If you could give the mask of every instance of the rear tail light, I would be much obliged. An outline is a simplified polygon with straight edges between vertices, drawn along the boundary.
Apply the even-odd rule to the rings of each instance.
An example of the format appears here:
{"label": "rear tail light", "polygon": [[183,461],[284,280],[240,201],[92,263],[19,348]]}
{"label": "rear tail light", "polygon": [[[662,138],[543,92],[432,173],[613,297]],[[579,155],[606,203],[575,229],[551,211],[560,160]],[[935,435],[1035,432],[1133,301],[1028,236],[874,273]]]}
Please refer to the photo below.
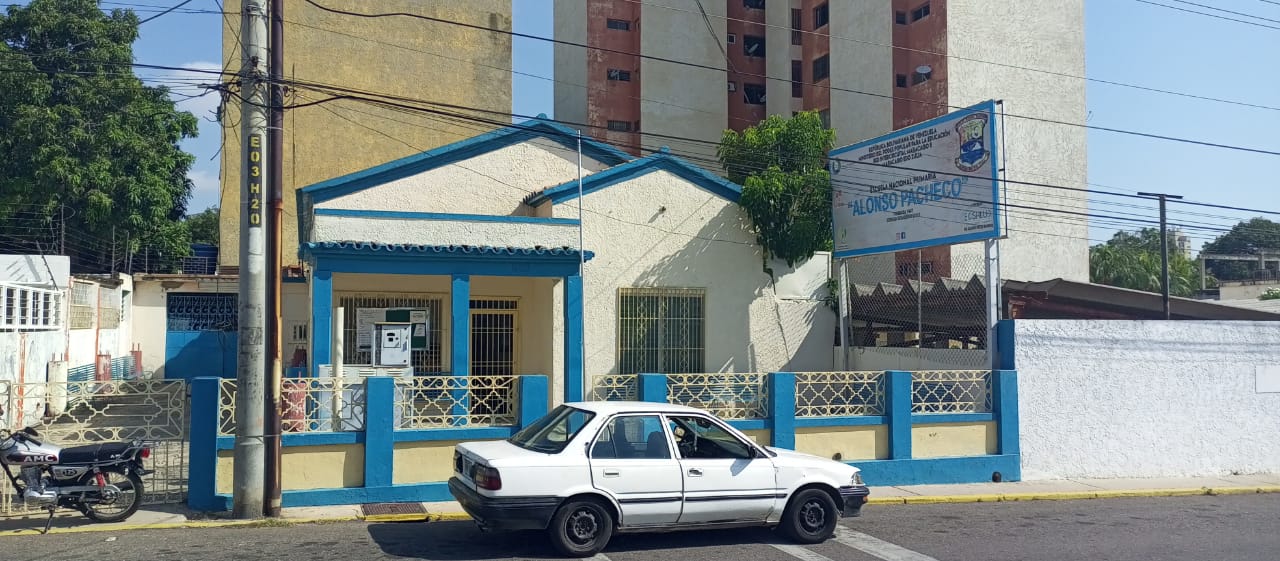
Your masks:
{"label": "rear tail light", "polygon": [[151,452],[150,448],[145,447],[141,449],[140,456],[142,459],[146,459],[150,458]]}
{"label": "rear tail light", "polygon": [[492,491],[501,490],[502,486],[501,476],[498,470],[494,468],[477,464],[473,467],[472,478],[478,488]]}

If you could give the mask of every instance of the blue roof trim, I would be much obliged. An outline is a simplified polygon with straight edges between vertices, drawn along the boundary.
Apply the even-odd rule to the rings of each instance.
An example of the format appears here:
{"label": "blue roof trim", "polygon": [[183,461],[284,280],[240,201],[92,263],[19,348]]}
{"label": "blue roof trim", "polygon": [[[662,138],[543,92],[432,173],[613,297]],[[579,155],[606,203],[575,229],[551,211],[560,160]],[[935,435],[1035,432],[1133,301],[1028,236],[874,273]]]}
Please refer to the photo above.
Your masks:
{"label": "blue roof trim", "polygon": [[[311,204],[331,199],[440,167],[535,138],[547,138],[576,151],[578,132],[539,115],[535,118],[477,136],[370,168],[317,183],[298,190],[298,197],[308,196]],[[632,160],[632,156],[610,145],[583,136],[583,154],[610,165],[615,165]]]}
{"label": "blue roof trim", "polygon": [[[550,247],[538,246],[530,248],[516,247],[455,245],[384,244],[370,242],[348,241],[306,242],[301,245],[302,253],[307,254],[323,253],[330,254],[340,253],[351,254],[400,254],[452,256],[536,258],[567,258],[578,259],[579,250],[568,247]],[[590,260],[594,255],[590,250],[583,253],[586,260]]]}
{"label": "blue roof trim", "polygon": [[[663,151],[649,156],[631,161],[585,177],[582,186],[584,194],[596,191],[618,184],[654,171],[665,170],[691,182],[712,193],[733,202],[739,202],[742,187],[667,152]],[[526,203],[536,206],[548,201],[557,204],[576,198],[578,194],[578,184],[575,180],[545,190],[529,198]]]}

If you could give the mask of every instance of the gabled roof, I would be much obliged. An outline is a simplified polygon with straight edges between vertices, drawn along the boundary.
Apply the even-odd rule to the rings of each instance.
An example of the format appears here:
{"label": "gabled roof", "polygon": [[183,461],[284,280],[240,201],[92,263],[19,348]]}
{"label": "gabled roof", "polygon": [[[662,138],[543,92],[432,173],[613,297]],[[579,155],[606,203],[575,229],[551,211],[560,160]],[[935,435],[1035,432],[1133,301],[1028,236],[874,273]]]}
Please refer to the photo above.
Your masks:
{"label": "gabled roof", "polygon": [[[584,177],[582,181],[583,194],[600,190],[654,171],[664,170],[674,174],[710,192],[733,202],[737,202],[741,195],[741,186],[718,176],[671,154],[666,146],[661,151],[646,157],[630,161]],[[525,200],[526,204],[537,206],[547,201],[557,204],[576,198],[578,194],[578,182],[574,180],[533,194]]]}
{"label": "gabled roof", "polygon": [[[328,200],[437,168],[536,138],[546,138],[576,151],[578,135],[577,131],[548,119],[544,113],[535,118],[477,136],[360,171],[337,177],[302,188],[298,193],[299,205],[303,204],[304,197],[310,203]],[[632,156],[610,145],[583,136],[582,141],[583,154],[609,165],[616,165],[631,160]]]}

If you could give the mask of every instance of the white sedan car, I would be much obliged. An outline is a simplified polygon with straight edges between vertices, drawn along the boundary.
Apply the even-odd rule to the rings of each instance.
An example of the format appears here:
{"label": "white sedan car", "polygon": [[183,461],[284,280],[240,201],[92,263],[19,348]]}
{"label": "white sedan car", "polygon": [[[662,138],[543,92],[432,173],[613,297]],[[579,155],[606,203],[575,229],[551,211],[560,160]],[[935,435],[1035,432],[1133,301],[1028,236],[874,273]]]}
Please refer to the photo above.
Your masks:
{"label": "white sedan car", "polygon": [[506,441],[464,442],[455,447],[453,476],[449,482],[450,492],[483,530],[548,530],[553,545],[564,555],[586,557],[601,551],[615,532],[646,532],[750,526],[775,527],[799,543],[818,543],[832,536],[839,516],[857,516],[869,493],[857,468],[828,459],[760,445],[712,415],[691,407],[645,402],[590,402],[562,404]]}

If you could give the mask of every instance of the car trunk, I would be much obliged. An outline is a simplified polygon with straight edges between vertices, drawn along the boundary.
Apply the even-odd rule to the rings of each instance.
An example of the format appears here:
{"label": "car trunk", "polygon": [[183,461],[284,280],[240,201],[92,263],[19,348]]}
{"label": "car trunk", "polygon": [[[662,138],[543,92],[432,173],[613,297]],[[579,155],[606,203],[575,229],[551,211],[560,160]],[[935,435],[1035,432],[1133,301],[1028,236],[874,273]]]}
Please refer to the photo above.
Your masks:
{"label": "car trunk", "polygon": [[531,460],[545,458],[546,454],[527,450],[504,440],[496,441],[464,442],[455,446],[454,463],[454,474],[468,487],[483,493],[488,491],[478,489],[473,478],[473,467],[478,464],[500,469],[505,466],[520,465],[528,465]]}

